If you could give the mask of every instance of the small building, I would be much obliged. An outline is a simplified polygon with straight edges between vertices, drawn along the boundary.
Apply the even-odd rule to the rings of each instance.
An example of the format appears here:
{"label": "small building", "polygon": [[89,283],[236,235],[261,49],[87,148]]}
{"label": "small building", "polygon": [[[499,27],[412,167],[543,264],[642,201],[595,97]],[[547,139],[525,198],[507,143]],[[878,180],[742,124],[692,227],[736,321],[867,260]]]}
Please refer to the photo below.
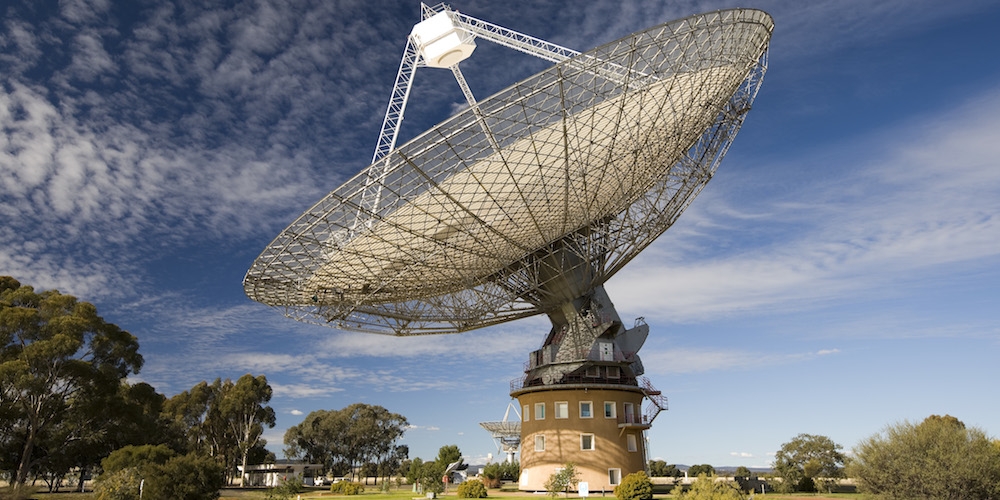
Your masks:
{"label": "small building", "polygon": [[278,460],[270,464],[248,465],[245,471],[239,466],[243,481],[243,486],[260,487],[276,487],[284,480],[298,476],[302,479],[303,484],[309,486],[316,484],[316,476],[322,477],[323,464],[313,464],[289,460]]}

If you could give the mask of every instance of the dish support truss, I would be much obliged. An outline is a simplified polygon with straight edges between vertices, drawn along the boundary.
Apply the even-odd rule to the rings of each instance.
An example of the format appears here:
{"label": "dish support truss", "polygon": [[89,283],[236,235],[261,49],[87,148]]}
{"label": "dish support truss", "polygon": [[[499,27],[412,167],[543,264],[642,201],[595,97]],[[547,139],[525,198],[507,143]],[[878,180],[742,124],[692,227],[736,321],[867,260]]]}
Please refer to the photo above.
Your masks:
{"label": "dish support truss", "polygon": [[[374,219],[370,216],[381,201],[383,183],[391,165],[387,159],[381,162],[395,147],[417,68],[428,65],[420,50],[421,42],[414,32],[408,36],[372,160],[372,168],[368,169],[366,185],[359,206],[357,218],[352,228],[352,233],[371,227]],[[555,63],[560,63],[580,55],[580,52],[485,21],[461,13],[442,3],[432,7],[421,3],[422,19],[426,21],[439,14],[446,15],[464,43],[471,43],[475,39],[482,39]],[[449,67],[493,148],[499,152],[500,148],[479,108],[478,104],[459,67],[459,61]],[[616,64],[597,65],[591,69],[609,77],[613,81],[623,82],[629,71]]]}
{"label": "dish support truss", "polygon": [[[316,204],[270,243],[248,272],[243,284],[250,298],[281,309],[292,319],[340,328],[395,335],[457,333],[539,314],[559,315],[567,301],[576,301],[574,317],[585,305],[578,300],[589,295],[670,227],[713,175],[751,107],[767,68],[767,46],[773,24],[766,12],[737,9],[695,16],[647,29],[582,54],[463,15],[442,6],[425,8],[425,19],[443,13],[465,32],[560,63],[477,104],[467,91],[470,108],[397,149],[394,145],[414,72],[422,61],[411,36],[403,57],[372,165]],[[491,202],[518,225],[500,227],[468,206]],[[705,88],[715,97],[695,106],[675,96]],[[492,185],[460,181],[486,173],[498,179]],[[449,209],[417,218],[407,214],[440,206]],[[481,171],[497,159],[504,161],[505,172]],[[563,155],[550,160],[538,155],[539,147]],[[424,221],[420,227],[407,226],[405,220]],[[638,113],[632,121],[621,118],[629,112]],[[495,189],[508,197],[497,201]],[[577,128],[567,135],[566,123]],[[456,65],[452,72],[463,82]],[[565,168],[576,162],[579,171]]]}

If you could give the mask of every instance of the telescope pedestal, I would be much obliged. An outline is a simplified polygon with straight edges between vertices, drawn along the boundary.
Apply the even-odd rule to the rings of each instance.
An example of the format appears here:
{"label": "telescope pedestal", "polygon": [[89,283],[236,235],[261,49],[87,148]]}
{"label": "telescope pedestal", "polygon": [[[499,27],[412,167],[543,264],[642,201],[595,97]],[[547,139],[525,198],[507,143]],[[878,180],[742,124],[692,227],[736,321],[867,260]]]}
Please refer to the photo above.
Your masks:
{"label": "telescope pedestal", "polygon": [[[565,303],[549,314],[553,326],[542,348],[531,353],[525,376],[512,387],[511,396],[517,399],[522,411],[521,436],[521,472],[519,489],[527,491],[543,491],[549,476],[572,461],[590,490],[612,491],[625,475],[645,469],[646,453],[644,433],[661,407],[654,398],[659,395],[641,376],[644,370],[637,354],[648,333],[648,327],[640,317],[632,329],[625,329],[603,287],[597,287],[586,295]],[[649,396],[656,411],[644,417],[641,403]]]}

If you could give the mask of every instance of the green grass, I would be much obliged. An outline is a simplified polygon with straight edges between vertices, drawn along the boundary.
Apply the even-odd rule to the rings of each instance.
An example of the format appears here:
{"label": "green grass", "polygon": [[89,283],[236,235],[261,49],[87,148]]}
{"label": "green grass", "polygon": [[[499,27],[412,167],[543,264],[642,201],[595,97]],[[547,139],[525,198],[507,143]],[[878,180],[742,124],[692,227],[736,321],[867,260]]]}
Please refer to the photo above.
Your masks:
{"label": "green grass", "polygon": [[[379,491],[373,488],[360,495],[348,496],[331,494],[327,488],[309,488],[300,495],[303,500],[316,499],[335,500],[404,500],[423,499],[425,496],[413,493],[408,487],[386,493]],[[775,500],[818,500],[849,499],[856,500],[860,498],[859,493],[835,493],[831,494],[821,493],[804,493],[782,494],[768,492],[766,497]],[[251,489],[243,490],[235,488],[221,490],[220,500],[244,500],[265,499],[266,489]],[[491,489],[487,500],[551,500],[547,495],[516,492]],[[95,500],[94,493],[45,493],[44,488],[30,497],[39,500]],[[441,495],[447,500],[458,500],[453,487],[447,494]],[[657,500],[668,500],[674,498],[670,495],[656,493],[653,498]],[[600,492],[590,495],[590,500],[601,500]],[[610,500],[616,498],[609,492],[603,498]],[[0,487],[0,499],[4,490]],[[569,498],[580,498],[575,495],[570,495]],[[565,498],[561,494],[558,498]]]}

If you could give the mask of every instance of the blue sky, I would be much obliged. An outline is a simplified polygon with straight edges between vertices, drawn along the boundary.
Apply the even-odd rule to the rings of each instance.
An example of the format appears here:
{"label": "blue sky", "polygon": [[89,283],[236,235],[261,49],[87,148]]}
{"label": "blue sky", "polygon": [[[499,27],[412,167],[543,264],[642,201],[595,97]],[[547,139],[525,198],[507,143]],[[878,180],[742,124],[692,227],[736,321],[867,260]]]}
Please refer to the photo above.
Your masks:
{"label": "blue sky", "polygon": [[[716,176],[676,225],[606,285],[622,318],[646,317],[652,334],[641,352],[651,381],[670,398],[670,410],[660,415],[648,435],[651,455],[671,463],[767,466],[778,448],[798,433],[825,434],[847,449],[891,423],[948,413],[995,436],[1000,432],[1000,407],[995,382],[1000,376],[1000,61],[1000,3],[982,1],[695,1],[493,2],[471,0],[450,5],[467,14],[580,51],[685,15],[740,5],[765,9],[776,19],[768,73],[752,112]],[[419,18],[419,2],[140,2],[26,1],[0,4],[0,273],[43,289],[56,288],[95,303],[104,317],[136,335],[147,363],[136,378],[171,396],[203,380],[264,373],[272,384],[278,425],[265,435],[279,457],[283,431],[314,409],[338,409],[355,402],[378,404],[406,416],[413,426],[404,436],[413,457],[433,458],[441,445],[457,444],[471,462],[482,462],[495,446],[477,422],[503,418],[510,383],[545,337],[547,320],[534,318],[458,335],[399,339],[299,324],[245,298],[240,281],[252,261],[274,236],[312,203],[366,166],[371,157],[407,33]],[[404,141],[440,121],[465,100],[448,71],[420,69],[407,112]],[[545,67],[544,62],[483,42],[462,70],[480,99]]]}

